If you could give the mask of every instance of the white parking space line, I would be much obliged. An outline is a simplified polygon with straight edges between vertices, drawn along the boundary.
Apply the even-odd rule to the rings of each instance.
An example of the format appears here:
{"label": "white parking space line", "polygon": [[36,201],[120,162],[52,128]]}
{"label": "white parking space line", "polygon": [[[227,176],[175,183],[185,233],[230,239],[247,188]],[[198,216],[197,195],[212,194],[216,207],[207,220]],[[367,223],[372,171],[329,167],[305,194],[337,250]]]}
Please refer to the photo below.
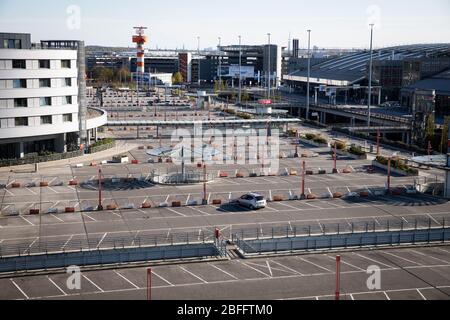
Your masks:
{"label": "white parking space line", "polygon": [[27,219],[21,215],[19,216],[25,221],[32,226],[35,226],[35,224],[34,224]]}
{"label": "white parking space line", "polygon": [[249,268],[250,268],[255,271],[263,275],[268,278],[272,278],[273,277],[269,275],[262,271],[251,266],[244,262],[241,262],[241,265],[243,265]]}
{"label": "white parking space line", "polygon": [[180,216],[185,217],[187,216],[171,208],[167,208],[169,207],[165,208],[166,209]]}
{"label": "white parking space line", "polygon": [[105,291],[101,288],[95,283],[86,276],[87,275],[82,274],[83,277],[94,286],[101,292],[103,293]]}
{"label": "white parking space line", "polygon": [[278,202],[278,204],[292,209],[301,211],[303,209],[295,207],[281,202]]}
{"label": "white parking space line", "polygon": [[6,189],[4,189],[6,193],[7,193],[11,196],[15,196],[15,194],[5,188]]}
{"label": "white parking space line", "polygon": [[426,215],[438,225],[440,226],[442,224],[440,223],[433,217],[432,216],[432,215],[427,213]]}
{"label": "white parking space line", "polygon": [[46,188],[48,189],[55,193],[56,194],[60,193],[49,186]]}
{"label": "white parking space line", "polygon": [[325,267],[319,265],[306,259],[302,257],[296,257],[299,259],[303,261],[313,265],[321,269],[331,273],[333,273],[335,272]]}
{"label": "white parking space line", "polygon": [[425,296],[421,293],[420,289],[416,289],[416,290],[419,294],[423,300],[427,300]]}
{"label": "white parking space line", "polygon": [[29,300],[30,299],[27,295],[20,287],[13,279],[10,279],[10,280],[15,287],[25,296],[25,298]]}
{"label": "white parking space line", "polygon": [[74,235],[71,235],[69,238],[61,248],[63,250],[64,250],[68,243],[73,239]]}
{"label": "white parking space line", "polygon": [[442,263],[450,264],[450,261],[448,261],[434,257],[428,254],[423,253],[412,249],[408,250],[419,255],[436,260],[437,261],[444,262]]}
{"label": "white parking space line", "polygon": [[383,253],[400,259],[404,260],[408,262],[416,265],[423,266],[423,265],[419,263],[403,257],[397,255],[390,252],[381,252]]}
{"label": "white parking space line", "polygon": [[82,214],[82,215],[88,218],[92,221],[96,222],[97,220],[93,218],[89,215],[85,213]]}
{"label": "white parking space line", "polygon": [[276,264],[283,268],[292,272],[295,274],[303,276],[305,275],[301,273],[300,272],[295,270],[280,263],[274,260],[271,261],[271,262]]}
{"label": "white parking space line", "polygon": [[[361,271],[365,272],[366,270],[364,269],[349,263],[344,260],[346,259],[341,259],[341,263],[345,264],[360,271]],[[335,261],[336,258],[328,255],[326,255],[326,256]]]}
{"label": "white parking space line", "polygon": [[26,187],[25,189],[34,195],[36,195],[38,194],[30,189],[31,188]]}
{"label": "white parking space line", "polygon": [[304,203],[305,204],[316,209],[324,209],[320,207],[312,204],[306,201],[302,203]]}
{"label": "white parking space line", "polygon": [[195,274],[185,268],[181,266],[179,266],[180,269],[194,277],[204,283],[207,284],[208,282]]}
{"label": "white parking space line", "polygon": [[65,221],[61,219],[55,215],[54,214],[50,214],[50,216],[51,216],[58,220],[59,221],[64,223]]}
{"label": "white parking space line", "polygon": [[135,288],[137,289],[141,289],[138,286],[124,276],[115,270],[113,270],[114,273],[123,279]]}
{"label": "white parking space line", "polygon": [[102,237],[98,243],[97,248],[98,249],[99,248],[106,237],[108,233],[105,233]]}
{"label": "white parking space line", "polygon": [[170,286],[172,286],[172,287],[176,285],[172,284],[172,283],[161,276],[154,271],[152,269],[152,275],[156,276],[157,277],[166,283]]}
{"label": "white parking space line", "polygon": [[200,213],[202,213],[202,215],[211,215],[211,214],[206,212],[199,209],[194,206],[190,207],[188,207]]}
{"label": "white parking space line", "polygon": [[210,266],[227,275],[236,280],[238,280],[240,279],[235,276],[222,269],[217,266],[213,264],[209,264]]}
{"label": "white parking space line", "polygon": [[67,293],[65,292],[47,275],[47,279],[62,293],[63,293],[64,296],[67,296]]}

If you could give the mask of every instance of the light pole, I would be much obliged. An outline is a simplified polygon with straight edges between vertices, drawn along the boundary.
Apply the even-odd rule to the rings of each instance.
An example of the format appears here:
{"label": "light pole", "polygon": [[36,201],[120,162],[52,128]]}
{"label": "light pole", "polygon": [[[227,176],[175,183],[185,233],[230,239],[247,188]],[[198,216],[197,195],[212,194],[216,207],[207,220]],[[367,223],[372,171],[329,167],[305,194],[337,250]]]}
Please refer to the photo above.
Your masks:
{"label": "light pole", "polygon": [[271,33],[268,33],[268,67],[267,76],[268,94],[268,99],[272,98],[271,97],[271,78],[270,80],[271,74]]}
{"label": "light pole", "polygon": [[242,74],[241,70],[242,60],[242,56],[241,39],[242,38],[239,34],[239,93],[238,102],[240,107],[241,107],[242,91]]}
{"label": "light pole", "polygon": [[200,88],[201,82],[201,69],[200,48],[200,38],[199,36],[197,37],[198,43],[198,84]]}
{"label": "light pole", "polygon": [[218,47],[219,51],[219,83],[219,91],[221,90],[222,86],[222,72],[221,68],[222,64],[221,47],[221,37],[218,37],[219,43]]}
{"label": "light pole", "polygon": [[374,24],[370,24],[371,29],[370,46],[370,55],[369,72],[368,97],[368,126],[370,129],[371,117],[371,107],[372,87],[372,82],[373,54],[373,30]]}
{"label": "light pole", "polygon": [[309,120],[309,116],[310,100],[310,85],[311,65],[311,61],[310,46],[311,42],[310,40],[311,30],[307,30],[308,34],[308,62],[307,81],[307,88],[306,107],[306,120]]}
{"label": "light pole", "polygon": [[395,153],[391,155],[388,159],[387,179],[387,193],[390,194],[391,176],[391,162],[393,158],[397,157],[398,153],[396,151]]}

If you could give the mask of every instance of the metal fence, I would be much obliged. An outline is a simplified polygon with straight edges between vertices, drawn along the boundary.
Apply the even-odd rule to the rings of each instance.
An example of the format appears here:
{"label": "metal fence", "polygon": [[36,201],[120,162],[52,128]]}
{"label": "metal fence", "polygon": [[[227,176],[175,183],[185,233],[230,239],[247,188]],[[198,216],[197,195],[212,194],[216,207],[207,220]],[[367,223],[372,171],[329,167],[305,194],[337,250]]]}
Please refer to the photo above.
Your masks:
{"label": "metal fence", "polygon": [[425,216],[410,218],[406,219],[402,217],[397,218],[375,219],[356,221],[341,223],[331,223],[323,224],[319,222],[313,225],[309,224],[293,224],[271,227],[259,227],[243,228],[238,231],[235,231],[232,235],[231,241],[244,240],[255,240],[289,238],[346,234],[361,233],[369,233],[414,230],[426,230],[436,228],[445,228],[450,227],[450,222],[448,218],[444,218],[439,221]]}
{"label": "metal fence", "polygon": [[202,230],[202,231],[166,234],[137,235],[133,235],[122,237],[112,237],[92,236],[75,239],[69,238],[58,240],[49,240],[45,237],[36,239],[28,243],[9,244],[7,240],[0,244],[0,259],[13,256],[27,256],[39,254],[67,253],[70,252],[81,252],[93,250],[120,249],[128,249],[148,247],[201,244],[214,243],[214,231],[210,231]]}
{"label": "metal fence", "polygon": [[[440,223],[431,219],[417,219],[408,224],[402,220],[395,222],[387,219],[383,224],[365,222],[348,224],[346,227],[340,224],[322,225],[315,226],[287,227],[272,228],[268,230],[242,230],[237,234],[233,234],[233,240],[244,255],[262,254],[270,252],[311,251],[323,249],[328,249],[388,245],[399,245],[407,243],[415,244],[419,243],[444,242],[450,240],[450,227],[446,227],[445,219]],[[269,232],[264,235],[264,231]]]}
{"label": "metal fence", "polygon": [[82,266],[101,266],[118,264],[177,259],[202,258],[222,256],[223,257],[225,253],[221,245],[218,246],[214,243],[202,243],[198,244],[192,244],[152,247],[144,247],[86,251],[36,255],[31,255],[16,257],[11,257],[0,259],[0,272],[12,272],[36,270],[43,270],[63,268],[73,265]]}

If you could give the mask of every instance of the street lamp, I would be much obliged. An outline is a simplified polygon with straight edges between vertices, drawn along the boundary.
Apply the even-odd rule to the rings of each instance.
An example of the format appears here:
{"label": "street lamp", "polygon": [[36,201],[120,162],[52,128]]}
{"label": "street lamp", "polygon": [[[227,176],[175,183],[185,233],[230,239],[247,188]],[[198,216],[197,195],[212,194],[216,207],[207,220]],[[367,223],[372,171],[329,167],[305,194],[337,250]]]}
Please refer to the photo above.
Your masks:
{"label": "street lamp", "polygon": [[311,66],[311,57],[310,50],[311,30],[307,30],[308,34],[308,62],[307,81],[307,88],[306,107],[306,120],[309,120],[309,116],[310,100],[310,86]]}
{"label": "street lamp", "polygon": [[242,60],[242,56],[241,39],[242,38],[239,34],[239,93],[238,102],[240,107],[241,107],[242,91],[242,79],[241,81],[242,74],[241,70]]}
{"label": "street lamp", "polygon": [[218,46],[219,52],[219,83],[219,90],[221,89],[222,85],[222,72],[221,68],[222,64],[221,47],[221,37],[218,37],[219,42]]}
{"label": "street lamp", "polygon": [[387,190],[388,194],[390,194],[391,176],[391,163],[392,159],[396,158],[398,156],[398,152],[396,152],[392,154],[388,159],[387,181]]}
{"label": "street lamp", "polygon": [[200,52],[200,38],[199,36],[197,37],[198,43],[198,84],[200,87],[201,83],[201,69]]}
{"label": "street lamp", "polygon": [[371,29],[370,46],[370,56],[369,71],[368,98],[368,126],[370,129],[371,117],[371,107],[372,87],[372,83],[373,55],[373,32],[374,24],[370,24]]}
{"label": "street lamp", "polygon": [[268,69],[267,74],[268,94],[268,99],[270,99],[271,95],[271,84],[270,80],[271,66],[271,33],[267,33],[268,37]]}

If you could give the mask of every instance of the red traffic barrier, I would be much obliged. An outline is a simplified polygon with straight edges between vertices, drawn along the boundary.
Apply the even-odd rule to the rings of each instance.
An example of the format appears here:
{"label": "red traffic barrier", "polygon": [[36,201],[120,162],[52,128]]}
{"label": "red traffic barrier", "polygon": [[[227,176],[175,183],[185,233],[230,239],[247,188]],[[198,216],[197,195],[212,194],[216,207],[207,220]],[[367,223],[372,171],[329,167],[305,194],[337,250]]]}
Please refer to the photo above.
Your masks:
{"label": "red traffic barrier", "polygon": [[30,209],[29,214],[32,215],[39,215],[40,211],[39,209]]}
{"label": "red traffic barrier", "polygon": [[116,204],[110,204],[108,205],[107,205],[106,209],[109,210],[117,210],[118,208]]}
{"label": "red traffic barrier", "polygon": [[13,188],[20,188],[21,186],[21,184],[19,183],[12,183],[11,186]]}
{"label": "red traffic barrier", "polygon": [[221,205],[222,203],[223,202],[219,199],[215,199],[215,201],[214,199],[212,203],[214,204],[212,205]]}
{"label": "red traffic barrier", "polygon": [[236,176],[238,178],[244,178],[244,174],[242,173],[237,173]]}
{"label": "red traffic barrier", "polygon": [[219,177],[222,178],[227,178],[228,177],[228,173],[224,172],[220,172]]}
{"label": "red traffic barrier", "polygon": [[47,182],[40,182],[40,187],[48,187],[49,185],[49,183]]}
{"label": "red traffic barrier", "polygon": [[151,203],[147,202],[145,202],[140,206],[144,209],[148,209],[153,207],[152,206]]}
{"label": "red traffic barrier", "polygon": [[79,183],[75,180],[71,180],[70,182],[69,180],[69,185],[72,186],[77,186],[78,184]]}
{"label": "red traffic barrier", "polygon": [[172,207],[181,207],[181,202],[179,201],[173,201],[172,203]]}
{"label": "red traffic barrier", "polygon": [[367,191],[364,191],[360,192],[360,197],[369,197],[369,192]]}
{"label": "red traffic barrier", "polygon": [[65,209],[65,213],[74,213],[75,212],[75,208],[73,207],[66,207]]}
{"label": "red traffic barrier", "polygon": [[139,161],[137,160],[132,160],[132,164],[139,164]]}

